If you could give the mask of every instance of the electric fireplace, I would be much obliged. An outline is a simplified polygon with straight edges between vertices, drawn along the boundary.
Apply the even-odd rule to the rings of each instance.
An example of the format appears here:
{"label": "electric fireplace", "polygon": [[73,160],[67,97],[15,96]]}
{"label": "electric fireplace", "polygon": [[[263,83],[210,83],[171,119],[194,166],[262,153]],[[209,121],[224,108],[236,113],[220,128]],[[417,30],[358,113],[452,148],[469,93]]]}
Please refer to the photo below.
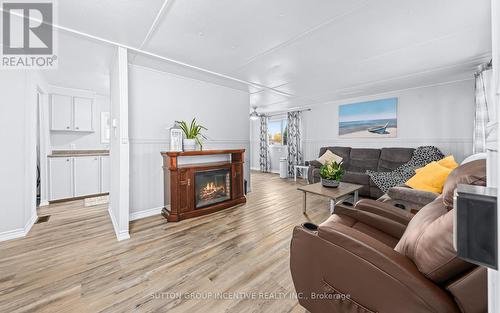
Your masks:
{"label": "electric fireplace", "polygon": [[231,198],[231,190],[230,169],[223,169],[211,170],[195,172],[195,195],[196,199],[195,206],[196,209],[204,207],[228,200]]}
{"label": "electric fireplace", "polygon": [[[162,152],[164,177],[164,207],[161,214],[170,222],[176,222],[181,220],[205,215],[246,203],[244,188],[244,149],[228,149],[226,150],[211,150],[176,152]],[[224,157],[222,161],[204,162],[207,155],[226,155],[230,158]],[[190,158],[189,162],[179,164],[179,159]]]}

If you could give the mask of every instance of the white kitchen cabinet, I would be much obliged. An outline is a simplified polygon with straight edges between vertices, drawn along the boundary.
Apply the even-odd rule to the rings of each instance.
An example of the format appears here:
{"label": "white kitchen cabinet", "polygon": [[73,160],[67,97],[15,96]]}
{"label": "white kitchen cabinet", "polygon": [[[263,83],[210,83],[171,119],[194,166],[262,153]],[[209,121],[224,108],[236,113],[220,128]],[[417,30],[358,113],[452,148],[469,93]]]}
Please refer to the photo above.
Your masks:
{"label": "white kitchen cabinet", "polygon": [[74,197],[78,197],[87,195],[100,194],[100,161],[98,156],[87,156],[83,157],[74,157]]}
{"label": "white kitchen cabinet", "polygon": [[68,95],[51,94],[51,131],[61,131],[84,132],[94,132],[93,123],[93,98],[76,97]]}
{"label": "white kitchen cabinet", "polygon": [[73,157],[53,157],[49,158],[49,201],[89,196],[99,194],[109,193],[110,187],[110,160],[109,156],[77,156]]}
{"label": "white kitchen cabinet", "polygon": [[56,158],[49,158],[49,196],[50,200],[56,200],[69,198],[73,198],[73,159],[64,157],[58,157]]}
{"label": "white kitchen cabinet", "polygon": [[109,193],[110,189],[110,157],[108,156],[102,156],[100,157],[101,161],[101,193]]}
{"label": "white kitchen cabinet", "polygon": [[93,131],[93,127],[92,122],[93,122],[92,99],[78,97],[74,97],[73,102],[74,100],[74,131]]}
{"label": "white kitchen cabinet", "polygon": [[51,130],[63,130],[67,131],[72,130],[73,120],[73,105],[71,96],[59,95],[54,94],[51,98]]}

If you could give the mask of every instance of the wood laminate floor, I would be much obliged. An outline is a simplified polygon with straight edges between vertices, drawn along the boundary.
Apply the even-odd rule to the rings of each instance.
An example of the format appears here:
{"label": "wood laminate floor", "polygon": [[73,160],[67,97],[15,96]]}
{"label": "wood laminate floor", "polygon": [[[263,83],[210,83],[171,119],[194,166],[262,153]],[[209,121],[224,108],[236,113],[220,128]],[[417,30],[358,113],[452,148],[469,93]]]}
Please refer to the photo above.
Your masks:
{"label": "wood laminate floor", "polygon": [[169,224],[162,216],[155,216],[132,222],[130,226],[130,240],[117,242],[106,205],[84,207],[82,201],[62,203],[39,209],[39,216],[51,215],[49,222],[34,225],[27,237],[0,243],[0,312],[199,312],[305,312],[292,295],[294,290],[289,269],[289,247],[293,226],[306,221],[320,223],[328,217],[328,200],[314,196],[308,197],[308,215],[302,215],[302,193],[296,190],[297,185],[304,183],[284,180],[273,174],[252,173],[252,189],[246,205],[198,218]]}

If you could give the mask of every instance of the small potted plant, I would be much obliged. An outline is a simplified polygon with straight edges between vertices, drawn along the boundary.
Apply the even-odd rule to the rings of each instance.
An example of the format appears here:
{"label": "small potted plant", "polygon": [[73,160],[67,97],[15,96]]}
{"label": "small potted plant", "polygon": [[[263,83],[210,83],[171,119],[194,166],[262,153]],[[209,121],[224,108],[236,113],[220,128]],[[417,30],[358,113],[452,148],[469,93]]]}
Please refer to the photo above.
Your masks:
{"label": "small potted plant", "polygon": [[208,130],[204,126],[197,124],[196,120],[194,117],[189,126],[185,121],[176,121],[176,122],[184,133],[185,137],[183,140],[184,151],[196,151],[197,142],[202,150],[202,138],[207,140],[207,137],[202,134],[202,130]]}
{"label": "small potted plant", "polygon": [[345,172],[342,166],[342,162],[340,163],[334,162],[327,162],[321,166],[320,171],[321,182],[324,187],[331,187],[335,188],[339,186],[340,181],[343,176]]}

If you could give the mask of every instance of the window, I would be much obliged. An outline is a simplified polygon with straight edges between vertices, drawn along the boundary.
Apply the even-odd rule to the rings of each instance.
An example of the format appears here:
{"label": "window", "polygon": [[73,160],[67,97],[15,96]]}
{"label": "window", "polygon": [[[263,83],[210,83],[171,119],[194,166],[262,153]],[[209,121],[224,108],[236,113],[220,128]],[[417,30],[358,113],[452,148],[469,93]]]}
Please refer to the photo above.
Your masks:
{"label": "window", "polygon": [[287,144],[286,140],[287,128],[287,119],[282,119],[278,120],[268,121],[268,128],[269,144],[272,145],[285,145]]}

